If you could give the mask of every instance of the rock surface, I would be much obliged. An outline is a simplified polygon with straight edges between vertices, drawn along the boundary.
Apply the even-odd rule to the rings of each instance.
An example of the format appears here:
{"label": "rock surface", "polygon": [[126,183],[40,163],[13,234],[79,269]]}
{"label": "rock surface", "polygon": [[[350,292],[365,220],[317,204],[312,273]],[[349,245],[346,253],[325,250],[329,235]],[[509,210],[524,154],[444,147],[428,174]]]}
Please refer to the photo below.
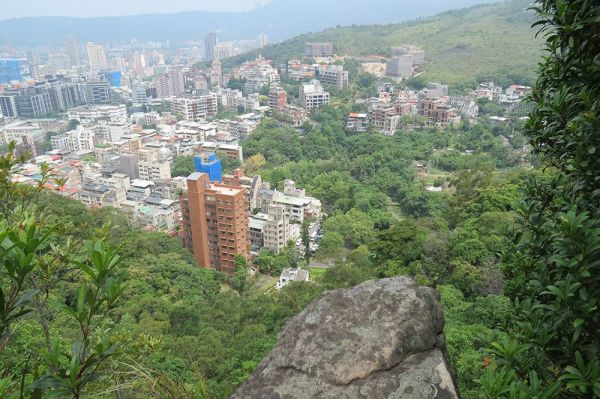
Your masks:
{"label": "rock surface", "polygon": [[410,278],[399,277],[366,282],[353,288],[326,292],[285,325],[279,337],[278,344],[250,377],[231,398],[242,399],[334,398],[338,399],[373,398],[404,399],[459,398],[446,353],[443,332],[444,321],[439,296],[435,290],[419,286]]}

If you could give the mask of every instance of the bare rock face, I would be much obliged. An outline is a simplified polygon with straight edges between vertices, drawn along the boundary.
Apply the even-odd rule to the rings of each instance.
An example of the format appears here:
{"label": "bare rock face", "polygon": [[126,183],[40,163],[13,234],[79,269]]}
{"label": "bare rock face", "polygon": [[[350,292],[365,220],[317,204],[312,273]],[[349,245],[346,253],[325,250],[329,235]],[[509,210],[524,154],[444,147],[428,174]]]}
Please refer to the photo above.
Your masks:
{"label": "bare rock face", "polygon": [[260,365],[253,375],[232,397],[236,399],[262,398],[275,399],[317,398],[346,399],[364,398],[413,399],[459,399],[446,353],[443,332],[444,321],[439,296],[435,290],[419,286],[406,276],[365,282],[353,288],[327,292],[286,324],[279,337],[278,344]]}

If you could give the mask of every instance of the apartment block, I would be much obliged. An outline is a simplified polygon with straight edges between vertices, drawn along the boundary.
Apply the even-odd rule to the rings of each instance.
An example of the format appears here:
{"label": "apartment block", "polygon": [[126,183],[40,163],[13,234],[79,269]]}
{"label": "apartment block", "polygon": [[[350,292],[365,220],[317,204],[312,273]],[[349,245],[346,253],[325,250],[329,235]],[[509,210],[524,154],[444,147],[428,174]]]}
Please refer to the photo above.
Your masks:
{"label": "apartment block", "polygon": [[207,94],[193,97],[182,97],[176,98],[171,101],[171,111],[177,114],[181,114],[185,120],[198,121],[216,115],[218,111],[218,101],[217,94],[212,92]]}
{"label": "apartment block", "polygon": [[348,71],[344,70],[343,66],[339,65],[321,65],[318,69],[318,78],[321,83],[324,84],[332,85],[340,89],[345,88],[348,84],[348,77],[349,79]]}
{"label": "apartment block", "polygon": [[330,100],[330,94],[324,90],[321,84],[318,80],[312,80],[310,83],[301,85],[299,91],[300,101],[304,109],[308,111],[312,111],[318,109],[322,105],[329,104]]}
{"label": "apartment block", "polygon": [[281,87],[277,85],[272,85],[269,90],[269,106],[273,109],[280,109],[284,108],[287,104],[287,92]]}
{"label": "apartment block", "polygon": [[26,87],[18,89],[6,90],[0,94],[0,111],[4,117],[9,117],[34,118],[44,117],[57,110],[53,106],[50,94],[45,86],[37,85],[39,86]]}
{"label": "apartment block", "polygon": [[248,202],[246,188],[218,183],[210,183],[208,174],[196,172],[187,177],[188,194],[181,197],[181,205],[183,221],[182,234],[185,246],[191,250],[200,267],[219,270],[229,274],[233,273],[235,269],[235,255],[241,255],[249,258],[249,248],[250,240],[248,222]]}
{"label": "apartment block", "polygon": [[109,104],[112,98],[111,95],[110,85],[109,81],[105,80],[93,80],[85,83],[85,96],[87,104]]}
{"label": "apartment block", "polygon": [[301,127],[305,123],[308,118],[308,112],[303,108],[295,106],[289,104],[281,109],[276,109],[272,110],[271,115],[275,120],[289,124],[294,127]]}
{"label": "apartment block", "polygon": [[67,113],[69,119],[75,119],[83,123],[94,122],[98,120],[102,120],[118,122],[123,122],[127,121],[128,114],[127,113],[127,108],[125,104],[118,105],[100,105],[82,106],[70,109]]}
{"label": "apartment block", "polygon": [[393,104],[379,103],[369,109],[369,118],[373,127],[377,130],[387,135],[393,135],[398,128],[400,120],[400,115],[397,109]]}
{"label": "apartment block", "polygon": [[103,46],[91,43],[87,43],[86,48],[88,56],[88,60],[90,68],[94,70],[107,69],[108,65],[106,54]]}
{"label": "apartment block", "polygon": [[300,229],[301,225],[298,223],[292,223],[291,217],[285,205],[274,203],[268,207],[268,216],[263,233],[264,247],[276,253],[280,252],[287,246],[288,242],[297,240],[300,236]]}
{"label": "apartment block", "polygon": [[349,114],[346,123],[346,131],[350,133],[362,133],[367,130],[369,121],[367,113],[353,113],[355,112]]}
{"label": "apartment block", "polygon": [[262,246],[276,253],[282,251],[290,241],[295,241],[301,236],[301,225],[306,218],[319,218],[321,214],[321,202],[314,198],[306,196],[305,190],[297,188],[294,181],[285,179],[283,192],[270,188],[269,183],[254,180],[250,188],[252,200],[256,203],[256,208],[259,212],[251,217],[251,232],[253,247],[262,241]]}
{"label": "apartment block", "polygon": [[111,194],[108,186],[101,184],[96,184],[84,183],[78,193],[78,197],[80,201],[89,207],[102,207],[106,205]]}
{"label": "apartment block", "polygon": [[167,98],[180,95],[185,92],[184,77],[182,71],[177,69],[173,69],[166,73],[161,75],[156,78],[156,89],[158,98]]}
{"label": "apartment block", "polygon": [[221,105],[226,109],[233,112],[238,112],[238,107],[243,106],[243,102],[244,98],[242,91],[235,89],[227,88],[219,90],[218,94]]}
{"label": "apartment block", "polygon": [[171,179],[171,162],[172,154],[167,148],[154,149],[144,148],[139,150],[135,151],[138,161],[138,169],[139,179],[149,181],[153,181],[163,179]]}
{"label": "apartment block", "polygon": [[31,142],[40,140],[44,135],[46,131],[38,124],[33,122],[17,120],[17,121],[4,125],[0,125],[0,144],[6,144],[14,140],[18,144],[23,144],[24,139]]}
{"label": "apartment block", "polygon": [[51,145],[54,150],[66,150],[74,152],[87,151],[94,151],[94,147],[97,139],[94,130],[90,127],[79,125],[76,129],[59,135],[53,136],[51,139]]}
{"label": "apartment block", "polygon": [[241,162],[243,162],[243,150],[241,146],[232,144],[224,144],[222,143],[205,141],[199,145],[196,149],[199,153],[212,154],[218,152],[222,154],[228,158],[237,159]]}

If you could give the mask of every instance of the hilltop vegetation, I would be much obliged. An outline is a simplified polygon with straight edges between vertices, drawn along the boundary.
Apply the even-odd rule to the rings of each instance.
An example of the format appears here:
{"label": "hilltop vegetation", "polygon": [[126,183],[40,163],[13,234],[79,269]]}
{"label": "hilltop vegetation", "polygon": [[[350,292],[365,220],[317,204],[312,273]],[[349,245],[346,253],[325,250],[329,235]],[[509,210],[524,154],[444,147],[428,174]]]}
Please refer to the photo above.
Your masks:
{"label": "hilltop vegetation", "polygon": [[541,55],[541,45],[530,28],[534,18],[526,10],[529,3],[523,0],[512,0],[498,4],[484,5],[442,13],[437,16],[399,24],[339,27],[303,35],[226,61],[229,66],[256,57],[259,53],[278,64],[303,55],[305,42],[328,41],[333,43],[337,54],[350,56],[376,54],[389,56],[390,46],[402,44],[413,44],[426,49],[425,71],[420,78],[424,81],[440,81],[452,86],[473,85],[475,81],[493,80],[505,85],[511,83],[533,84],[535,77],[535,69]]}

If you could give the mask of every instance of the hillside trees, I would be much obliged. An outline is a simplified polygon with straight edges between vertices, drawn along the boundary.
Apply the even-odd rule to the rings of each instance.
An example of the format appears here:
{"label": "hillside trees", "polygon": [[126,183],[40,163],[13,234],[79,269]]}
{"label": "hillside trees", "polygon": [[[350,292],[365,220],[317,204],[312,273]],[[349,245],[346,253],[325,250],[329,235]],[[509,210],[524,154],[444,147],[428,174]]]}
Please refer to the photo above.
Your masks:
{"label": "hillside trees", "polygon": [[[113,371],[105,366],[125,342],[107,325],[111,319],[110,314],[123,292],[125,286],[117,273],[122,260],[112,247],[104,242],[104,236],[85,241],[83,250],[70,240],[59,243],[57,237],[60,225],[47,225],[42,214],[30,205],[49,180],[56,180],[47,166],[42,166],[40,184],[35,188],[24,187],[12,181],[11,172],[14,166],[26,160],[15,156],[15,145],[11,143],[8,153],[0,158],[0,196],[3,205],[0,220],[0,361],[4,368],[0,385],[0,393],[3,397],[31,395],[36,397],[49,396],[70,396],[80,399],[94,381],[110,378]],[[41,331],[44,338],[24,347],[18,347],[22,336],[17,333],[23,323],[33,330]],[[57,290],[67,279],[77,287],[58,307],[54,304],[59,294]],[[56,334],[58,321],[74,327],[69,337]],[[25,357],[26,363],[17,363]]]}

